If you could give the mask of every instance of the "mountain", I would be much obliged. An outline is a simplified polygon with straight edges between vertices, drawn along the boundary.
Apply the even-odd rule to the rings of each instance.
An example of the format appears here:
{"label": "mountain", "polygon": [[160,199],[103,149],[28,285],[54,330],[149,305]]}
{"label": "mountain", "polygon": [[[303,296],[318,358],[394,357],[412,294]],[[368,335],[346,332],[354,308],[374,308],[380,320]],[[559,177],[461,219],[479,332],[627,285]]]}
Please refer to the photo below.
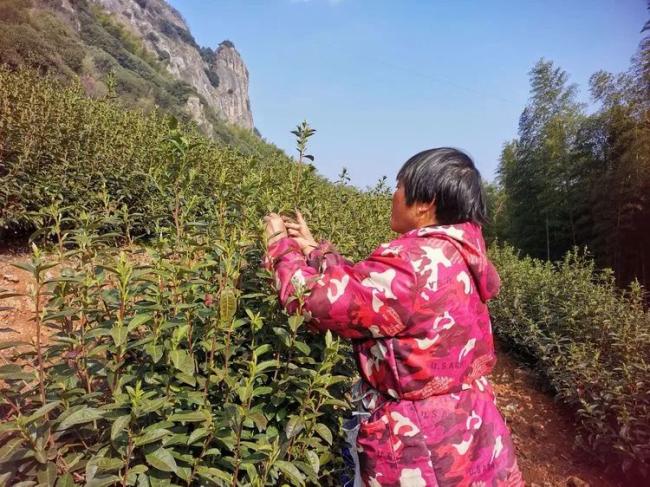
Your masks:
{"label": "mountain", "polygon": [[99,98],[108,96],[119,97],[129,107],[150,110],[157,107],[178,117],[194,121],[204,133],[218,139],[231,137],[229,127],[234,126],[248,131],[255,130],[248,94],[249,73],[232,41],[226,40],[214,49],[198,46],[181,14],[163,0],[0,0],[0,63],[15,67],[28,66],[60,77],[79,81],[88,95]]}

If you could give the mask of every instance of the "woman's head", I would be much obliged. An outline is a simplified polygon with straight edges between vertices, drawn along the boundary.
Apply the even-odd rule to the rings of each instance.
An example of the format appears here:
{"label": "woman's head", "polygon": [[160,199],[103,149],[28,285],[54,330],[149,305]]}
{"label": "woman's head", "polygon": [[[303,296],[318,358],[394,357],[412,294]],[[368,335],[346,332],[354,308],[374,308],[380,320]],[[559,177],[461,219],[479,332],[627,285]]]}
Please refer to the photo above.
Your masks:
{"label": "woman's head", "polygon": [[401,233],[423,226],[434,224],[446,225],[467,222],[472,222],[482,225],[486,220],[486,207],[480,174],[470,157],[458,149],[442,147],[423,151],[413,156],[403,165],[397,175],[397,188],[393,197],[391,228],[395,231]]}

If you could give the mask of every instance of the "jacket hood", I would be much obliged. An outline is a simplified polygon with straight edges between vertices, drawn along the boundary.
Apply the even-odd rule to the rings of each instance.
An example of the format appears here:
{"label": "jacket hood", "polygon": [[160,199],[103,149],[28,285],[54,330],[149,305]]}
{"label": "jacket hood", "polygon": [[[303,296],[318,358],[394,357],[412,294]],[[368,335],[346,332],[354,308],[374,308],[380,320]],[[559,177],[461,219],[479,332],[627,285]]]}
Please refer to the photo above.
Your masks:
{"label": "jacket hood", "polygon": [[488,258],[485,244],[480,226],[470,222],[460,224],[427,226],[415,229],[405,233],[402,237],[414,237],[441,238],[450,242],[458,251],[466,263],[482,301],[486,302],[498,294],[500,286],[500,278],[495,268]]}

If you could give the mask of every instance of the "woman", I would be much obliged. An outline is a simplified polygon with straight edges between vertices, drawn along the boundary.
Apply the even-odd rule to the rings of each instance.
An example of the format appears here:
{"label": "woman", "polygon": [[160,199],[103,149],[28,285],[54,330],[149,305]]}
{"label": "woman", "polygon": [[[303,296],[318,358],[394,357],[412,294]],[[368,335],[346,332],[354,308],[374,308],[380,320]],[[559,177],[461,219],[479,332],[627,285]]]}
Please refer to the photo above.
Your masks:
{"label": "woman", "polygon": [[356,440],[361,480],[365,486],[524,486],[516,461],[510,434],[495,404],[495,398],[487,378],[495,363],[491,326],[486,301],[498,294],[500,279],[487,257],[480,226],[485,220],[485,203],[479,173],[469,156],[453,148],[439,148],[418,153],[407,161],[397,175],[397,187],[392,200],[391,229],[402,235],[389,243],[380,245],[367,259],[354,264],[341,257],[326,240],[316,244],[299,212],[295,223],[274,213],[266,217],[268,244],[266,266],[274,271],[281,302],[292,313],[298,302],[290,299],[298,286],[306,290],[303,307],[316,331],[330,330],[352,341],[361,379],[358,396],[368,414],[360,424]]}

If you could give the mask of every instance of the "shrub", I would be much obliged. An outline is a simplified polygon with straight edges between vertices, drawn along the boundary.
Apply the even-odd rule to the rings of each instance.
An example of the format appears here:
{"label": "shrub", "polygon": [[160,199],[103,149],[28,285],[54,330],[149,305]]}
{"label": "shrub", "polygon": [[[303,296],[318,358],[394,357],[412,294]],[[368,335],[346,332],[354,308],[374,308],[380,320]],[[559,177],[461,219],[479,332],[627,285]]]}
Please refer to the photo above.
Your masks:
{"label": "shrub", "polygon": [[[249,134],[251,147],[274,156],[266,159],[216,144],[154,112],[148,115],[126,111],[113,101],[87,99],[80,90],[31,73],[0,71],[0,188],[2,225],[20,235],[36,230],[32,237],[41,246],[52,244],[48,253],[35,246],[32,261],[20,266],[32,274],[36,344],[2,344],[17,351],[11,363],[1,367],[0,481],[11,485],[21,481],[68,485],[84,481],[89,485],[228,485],[333,484],[337,479],[338,410],[348,406],[341,398],[351,372],[338,340],[306,333],[301,316],[287,316],[279,308],[268,274],[261,270],[260,218],[270,209],[303,208],[317,233],[335,239],[352,257],[361,257],[387,236],[373,222],[386,221],[389,201],[383,189],[367,194],[351,188],[337,188]],[[53,331],[47,345],[39,341],[43,328]]]}
{"label": "shrub", "polygon": [[581,433],[577,440],[578,444],[595,453],[597,458],[610,458],[615,455],[626,472],[633,476],[647,476],[650,465],[650,361],[650,313],[644,308],[643,289],[636,283],[622,293],[618,290],[611,270],[596,270],[593,260],[577,250],[568,253],[563,260],[555,264],[529,258],[521,258],[511,247],[494,245],[491,249],[491,255],[500,272],[502,283],[501,293],[491,306],[496,335],[527,358],[555,390],[559,399],[575,411]]}
{"label": "shrub", "polygon": [[[167,157],[161,146],[171,132],[167,117],[156,111],[146,114],[125,110],[118,102],[86,98],[79,86],[66,86],[50,78],[41,78],[29,71],[12,72],[0,69],[0,160],[5,174],[0,177],[0,228],[18,237],[28,236],[39,223],[34,213],[60,199],[64,206],[96,211],[100,205],[97,200],[88,198],[88,193],[106,187],[113,199],[126,203],[132,212],[143,215],[135,231],[141,235],[154,233],[156,219],[168,219],[168,196],[161,195],[150,174],[165,169]],[[314,227],[325,237],[335,237],[345,251],[351,251],[357,256],[367,255],[377,243],[386,237],[385,227],[371,222],[388,222],[389,203],[386,190],[380,196],[370,196],[353,188],[339,190],[314,173],[297,178],[295,166],[283,152],[248,131],[221,123],[216,125],[221,142],[211,142],[192,129],[185,132],[191,147],[188,153],[187,170],[194,169],[193,187],[199,202],[190,216],[200,218],[200,211],[236,197],[245,199],[249,228],[253,228],[258,218],[271,209],[289,209],[298,205],[311,215]],[[339,218],[327,218],[334,214],[349,215],[348,223]],[[338,205],[341,200],[350,201],[350,205]],[[278,173],[291,176],[277,178]]]}

